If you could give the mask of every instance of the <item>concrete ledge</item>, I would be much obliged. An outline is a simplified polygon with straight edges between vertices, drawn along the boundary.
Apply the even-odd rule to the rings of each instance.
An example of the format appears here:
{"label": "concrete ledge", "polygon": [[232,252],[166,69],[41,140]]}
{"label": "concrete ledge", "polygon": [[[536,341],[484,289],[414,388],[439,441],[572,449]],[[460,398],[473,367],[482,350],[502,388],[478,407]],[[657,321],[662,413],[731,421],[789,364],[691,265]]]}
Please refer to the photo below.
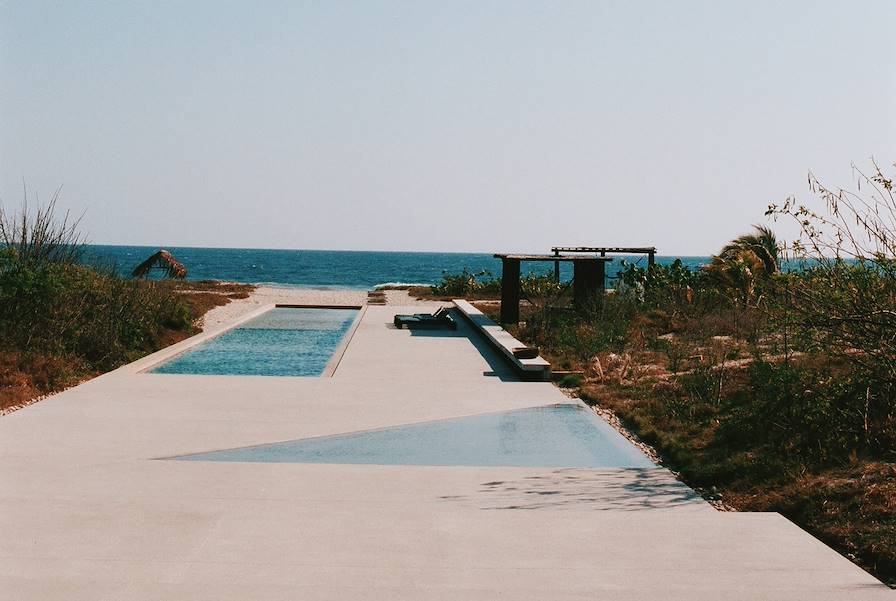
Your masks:
{"label": "concrete ledge", "polygon": [[358,312],[349,328],[343,336],[341,340],[321,374],[321,377],[332,377],[339,365],[368,307],[366,306],[358,308]]}
{"label": "concrete ledge", "polygon": [[511,363],[525,380],[550,381],[551,377],[551,367],[549,362],[539,356],[532,359],[521,359],[514,356],[512,349],[527,346],[514,337],[467,301],[460,299],[454,299],[453,302],[462,315],[478,330],[482,333],[489,342]]}
{"label": "concrete ledge", "polygon": [[302,308],[325,309],[351,309],[360,310],[367,305],[349,304],[311,304],[303,303],[305,304],[287,303],[277,303],[273,306],[277,308]]}

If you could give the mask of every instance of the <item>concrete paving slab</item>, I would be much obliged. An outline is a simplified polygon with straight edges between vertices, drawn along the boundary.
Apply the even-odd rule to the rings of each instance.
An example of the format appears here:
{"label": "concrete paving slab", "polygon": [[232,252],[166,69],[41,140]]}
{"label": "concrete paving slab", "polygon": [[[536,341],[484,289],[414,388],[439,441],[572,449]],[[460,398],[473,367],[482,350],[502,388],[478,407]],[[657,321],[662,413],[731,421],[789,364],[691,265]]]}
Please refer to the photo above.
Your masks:
{"label": "concrete paving slab", "polygon": [[80,466],[76,471],[62,465],[45,471],[37,478],[27,466],[4,468],[3,477],[16,483],[17,497],[8,497],[14,505],[27,499],[55,500],[63,504],[114,500],[183,498],[222,500],[253,499],[352,504],[360,498],[367,504],[386,503],[431,505],[435,511],[452,507],[485,510],[496,509],[618,511],[634,511],[672,509],[716,513],[713,508],[664,469],[560,469],[542,468],[332,465],[320,464],[264,464],[145,461],[138,460]]}
{"label": "concrete paving slab", "polygon": [[[896,599],[885,586],[778,515],[718,513],[663,469],[621,470],[187,462],[154,458],[572,401],[548,383],[518,383],[509,367],[471,331],[422,335],[390,328],[392,314],[419,311],[418,307],[369,307],[332,378],[145,375],[129,366],[0,419],[0,599],[30,600],[233,599],[622,599]],[[165,356],[164,352],[141,362],[144,366]]]}

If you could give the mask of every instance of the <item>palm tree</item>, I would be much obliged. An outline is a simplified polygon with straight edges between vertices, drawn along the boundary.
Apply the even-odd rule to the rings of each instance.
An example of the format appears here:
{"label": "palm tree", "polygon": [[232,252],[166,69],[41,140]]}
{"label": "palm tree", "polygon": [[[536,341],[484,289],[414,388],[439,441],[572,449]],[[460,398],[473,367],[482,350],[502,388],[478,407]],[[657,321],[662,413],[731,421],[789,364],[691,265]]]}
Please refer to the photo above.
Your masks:
{"label": "palm tree", "polygon": [[724,246],[718,255],[712,256],[711,262],[707,269],[724,287],[737,291],[740,301],[746,304],[754,297],[758,281],[780,271],[779,254],[780,249],[775,234],[767,227],[754,225],[754,233],[745,234],[733,240]]}
{"label": "palm tree", "polygon": [[779,244],[773,231],[766,226],[754,225],[754,233],[742,235],[725,245],[717,257],[713,257],[714,262],[716,258],[724,259],[736,257],[742,257],[746,253],[751,253],[761,261],[766,275],[776,273],[780,270],[779,255]]}

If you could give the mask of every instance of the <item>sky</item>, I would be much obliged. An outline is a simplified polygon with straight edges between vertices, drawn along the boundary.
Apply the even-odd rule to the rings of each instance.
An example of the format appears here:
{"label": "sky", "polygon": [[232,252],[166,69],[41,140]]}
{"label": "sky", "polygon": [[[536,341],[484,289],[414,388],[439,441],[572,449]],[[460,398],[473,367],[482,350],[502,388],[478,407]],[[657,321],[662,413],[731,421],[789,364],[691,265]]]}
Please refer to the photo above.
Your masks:
{"label": "sky", "polygon": [[[93,243],[177,246],[462,251],[548,251],[552,245],[655,245],[662,254],[706,255],[761,222],[767,205],[792,195],[808,200],[807,171],[834,186],[851,184],[851,163],[896,162],[896,2],[824,2],[451,1],[191,2],[53,2],[0,0],[0,198],[7,211],[19,209],[26,186],[32,206],[63,186],[58,208],[82,216],[81,227]],[[792,226],[776,224],[781,237],[793,236]]]}

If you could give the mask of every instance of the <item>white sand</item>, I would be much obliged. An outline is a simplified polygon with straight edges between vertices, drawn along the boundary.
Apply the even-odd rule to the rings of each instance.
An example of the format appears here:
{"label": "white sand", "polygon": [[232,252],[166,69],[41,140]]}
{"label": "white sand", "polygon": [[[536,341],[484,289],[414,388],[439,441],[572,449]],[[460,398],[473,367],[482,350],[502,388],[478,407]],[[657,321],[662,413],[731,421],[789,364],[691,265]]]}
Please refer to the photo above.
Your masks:
{"label": "white sand", "polygon": [[[266,286],[258,286],[248,298],[233,300],[226,305],[212,309],[203,317],[203,329],[216,328],[233,321],[239,317],[264,305],[273,304],[293,304],[351,306],[361,306],[367,304],[367,291],[352,289],[310,289]],[[390,305],[431,305],[436,306],[440,303],[419,301],[408,295],[406,291],[386,291],[386,302]]]}
{"label": "white sand", "polygon": [[235,299],[226,305],[212,309],[203,317],[203,329],[215,328],[231,322],[240,316],[264,305],[281,303],[287,304],[334,305],[353,305],[358,306],[366,304],[366,292],[362,290],[345,290],[331,289],[325,290],[259,286],[245,299]]}

